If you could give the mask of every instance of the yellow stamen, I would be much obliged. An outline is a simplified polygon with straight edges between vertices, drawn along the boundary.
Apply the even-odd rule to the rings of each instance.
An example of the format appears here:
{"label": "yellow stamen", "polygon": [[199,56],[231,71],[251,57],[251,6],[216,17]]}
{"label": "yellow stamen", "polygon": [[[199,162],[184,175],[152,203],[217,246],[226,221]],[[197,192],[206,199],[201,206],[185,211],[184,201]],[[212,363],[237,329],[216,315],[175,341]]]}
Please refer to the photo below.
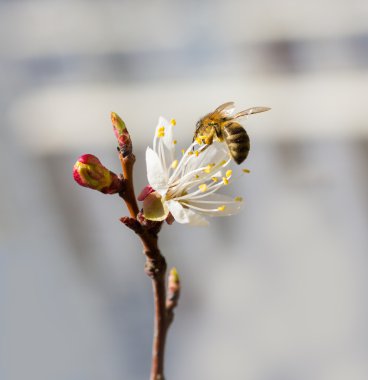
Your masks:
{"label": "yellow stamen", "polygon": [[195,139],[198,144],[201,145],[202,143],[202,139],[201,139],[198,137]]}
{"label": "yellow stamen", "polygon": [[165,136],[165,132],[161,131],[158,131],[157,136],[159,138],[164,137]]}
{"label": "yellow stamen", "polygon": [[190,151],[188,153],[189,156],[193,155],[193,153],[194,152]]}
{"label": "yellow stamen", "polygon": [[227,170],[225,175],[226,175],[227,178],[230,178],[232,174],[232,170]]}
{"label": "yellow stamen", "polygon": [[198,158],[199,154],[199,151],[195,151],[195,154]]}
{"label": "yellow stamen", "polygon": [[173,161],[171,165],[171,168],[175,169],[178,165],[178,160],[177,159]]}
{"label": "yellow stamen", "polygon": [[245,173],[250,173],[250,170],[248,169],[243,169],[241,170]]}
{"label": "yellow stamen", "polygon": [[207,189],[207,185],[206,184],[203,184],[199,185],[199,188],[201,192],[205,192]]}
{"label": "yellow stamen", "polygon": [[173,143],[175,146],[177,144],[177,140],[174,140]]}
{"label": "yellow stamen", "polygon": [[238,196],[233,199],[237,202],[242,202],[243,200],[243,198],[239,196]]}
{"label": "yellow stamen", "polygon": [[218,182],[218,177],[211,177],[212,181],[214,182]]}
{"label": "yellow stamen", "polygon": [[199,175],[195,175],[195,178],[198,179],[199,177]]}
{"label": "yellow stamen", "polygon": [[225,177],[223,177],[223,180],[222,178],[224,185],[228,185],[229,183],[228,179]]}
{"label": "yellow stamen", "polygon": [[162,126],[158,128],[158,132],[164,132],[165,131],[165,127],[163,126]]}
{"label": "yellow stamen", "polygon": [[174,126],[176,125],[176,120],[175,119],[171,119],[170,122],[171,125]]}
{"label": "yellow stamen", "polygon": [[222,205],[218,207],[217,210],[220,211],[224,211],[226,207],[224,206],[226,205]]}
{"label": "yellow stamen", "polygon": [[212,168],[212,167],[210,164],[208,165],[207,166],[203,171],[208,174],[209,173],[211,172]]}
{"label": "yellow stamen", "polygon": [[205,169],[203,169],[204,172],[208,174],[209,173],[211,172],[213,167],[216,166],[213,162],[212,164],[208,164]]}
{"label": "yellow stamen", "polygon": [[224,160],[220,162],[220,166],[221,166],[225,165],[227,161],[225,160]]}
{"label": "yellow stamen", "polygon": [[184,156],[185,151],[183,148],[181,151]]}

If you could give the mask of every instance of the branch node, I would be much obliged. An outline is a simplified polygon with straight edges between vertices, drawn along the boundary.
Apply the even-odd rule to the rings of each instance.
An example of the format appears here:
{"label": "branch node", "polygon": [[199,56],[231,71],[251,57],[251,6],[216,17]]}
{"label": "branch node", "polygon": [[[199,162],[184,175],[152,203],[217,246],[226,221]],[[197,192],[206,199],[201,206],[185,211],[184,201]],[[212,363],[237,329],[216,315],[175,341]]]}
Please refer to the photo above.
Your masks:
{"label": "branch node", "polygon": [[143,228],[139,222],[135,219],[130,217],[125,216],[125,217],[120,218],[120,221],[127,227],[135,232],[136,234],[141,235],[143,232]]}
{"label": "branch node", "polygon": [[137,219],[142,226],[143,226],[146,231],[155,236],[157,236],[161,229],[163,222],[161,221],[152,221],[145,218],[143,214],[143,210],[142,210],[138,213],[137,218]]}
{"label": "branch node", "polygon": [[158,255],[154,255],[158,257],[156,258],[151,258],[147,257],[145,265],[145,272],[150,278],[154,280],[158,278],[163,276],[166,270],[167,266],[165,258],[158,251]]}
{"label": "branch node", "polygon": [[125,178],[121,174],[119,175],[118,176],[120,184],[120,187],[118,193],[120,197],[124,199],[127,187],[127,182]]}

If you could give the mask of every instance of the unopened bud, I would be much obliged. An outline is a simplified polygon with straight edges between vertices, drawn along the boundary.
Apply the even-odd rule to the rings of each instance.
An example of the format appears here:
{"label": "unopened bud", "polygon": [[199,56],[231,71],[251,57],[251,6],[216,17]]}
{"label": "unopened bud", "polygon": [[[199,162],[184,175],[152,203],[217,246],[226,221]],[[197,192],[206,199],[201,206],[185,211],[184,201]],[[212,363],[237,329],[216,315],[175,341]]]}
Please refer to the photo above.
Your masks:
{"label": "unopened bud", "polygon": [[174,297],[175,299],[179,296],[180,288],[180,280],[179,275],[176,268],[175,267],[171,269],[168,278],[168,288],[169,298],[173,299]]}
{"label": "unopened bud", "polygon": [[168,289],[166,302],[167,318],[167,322],[168,326],[170,325],[174,317],[174,312],[173,312],[176,307],[177,306],[180,295],[180,281],[178,273],[176,269],[177,268],[172,268],[170,271],[168,278]]}
{"label": "unopened bud", "polygon": [[100,191],[100,192],[108,194],[113,194],[118,193],[121,189],[121,181],[116,174],[104,167],[96,156],[89,154],[84,154],[78,159],[73,168],[73,175],[76,182],[81,186]]}
{"label": "unopened bud", "polygon": [[123,156],[125,157],[132,153],[132,144],[130,136],[128,131],[124,122],[115,112],[111,112],[111,119],[114,133],[117,139],[119,148]]}

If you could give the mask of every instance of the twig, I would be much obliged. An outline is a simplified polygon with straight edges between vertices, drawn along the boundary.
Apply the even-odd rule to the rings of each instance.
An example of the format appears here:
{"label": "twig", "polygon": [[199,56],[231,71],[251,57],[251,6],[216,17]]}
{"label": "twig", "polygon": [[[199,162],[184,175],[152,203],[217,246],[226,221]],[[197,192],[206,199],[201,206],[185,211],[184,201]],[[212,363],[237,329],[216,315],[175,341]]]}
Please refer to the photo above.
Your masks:
{"label": "twig", "polygon": [[154,299],[155,313],[151,371],[150,380],[164,380],[164,353],[167,329],[166,290],[165,280],[166,266],[166,260],[161,254],[158,247],[158,234],[161,228],[162,222],[152,222],[145,220],[139,212],[134,190],[133,181],[133,167],[135,160],[134,154],[128,154],[125,158],[120,152],[119,157],[121,162],[125,184],[124,190],[120,195],[124,200],[128,208],[131,217],[124,217],[120,219],[122,223],[132,230],[139,236],[143,246],[143,250],[146,257],[145,272],[152,280]]}
{"label": "twig", "polygon": [[[133,180],[133,169],[135,161],[132,140],[124,122],[116,113],[112,112],[111,119],[114,133],[117,139],[118,144],[117,148],[122,169],[122,175],[118,176],[102,165],[101,161],[96,156],[89,154],[85,154],[79,157],[73,168],[73,177],[79,185],[108,194],[118,194],[124,200],[129,211],[130,217],[126,216],[120,219],[123,224],[135,232],[139,237],[143,246],[143,251],[146,257],[145,272],[152,280],[155,310],[151,373],[150,380],[164,380],[164,354],[167,331],[173,319],[173,309],[176,307],[180,289],[178,275],[171,270],[169,278],[169,294],[167,300],[165,277],[167,267],[165,258],[161,255],[158,245],[158,236],[163,222],[147,221],[141,212],[140,214],[135,194]],[[166,218],[168,224],[173,223],[173,216]]]}
{"label": "twig", "polygon": [[133,178],[133,167],[135,162],[135,158],[134,154],[130,154],[124,158],[123,153],[119,152],[119,158],[121,163],[125,185],[125,189],[119,194],[124,200],[126,204],[130,214],[132,218],[136,219],[138,212],[139,214],[139,209],[137,203],[134,191]]}
{"label": "twig", "polygon": [[164,380],[164,353],[167,327],[166,316],[166,307],[165,303],[166,295],[165,277],[166,269],[166,261],[159,251],[157,242],[158,236],[157,225],[154,229],[141,224],[138,220],[127,217],[122,217],[121,222],[134,231],[140,238],[143,246],[143,250],[146,257],[145,272],[152,280],[154,299],[155,312],[154,327],[154,333],[152,355],[151,380]]}

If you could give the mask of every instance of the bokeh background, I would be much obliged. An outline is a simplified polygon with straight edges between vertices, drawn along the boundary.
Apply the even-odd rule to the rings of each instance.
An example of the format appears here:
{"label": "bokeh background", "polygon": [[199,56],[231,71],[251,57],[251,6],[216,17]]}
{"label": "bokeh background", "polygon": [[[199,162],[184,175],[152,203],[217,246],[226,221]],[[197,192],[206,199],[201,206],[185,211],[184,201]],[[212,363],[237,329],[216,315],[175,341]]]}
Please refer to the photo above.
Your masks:
{"label": "bokeh background", "polygon": [[254,106],[271,106],[273,111],[247,119],[247,127],[253,147],[246,163],[251,172],[231,187],[230,192],[246,199],[244,211],[236,217],[213,220],[209,228],[192,228],[176,224],[164,228],[159,241],[170,266],[176,265],[182,277],[183,290],[174,325],[169,333],[166,370],[168,379],[331,380],[366,380],[368,376],[367,280],[368,224],[368,104],[368,2],[360,0],[280,1],[174,1],[1,0],[0,5],[0,345],[0,380],[139,380],[148,378],[152,335],[152,286],[143,271],[144,260],[137,238],[117,221],[127,213],[119,199],[81,188],[72,181],[71,169],[81,153],[95,153],[112,171],[120,170],[108,113],[117,111],[125,120],[133,137],[137,159],[136,190],[145,185],[144,150],[151,142],[158,115],[177,118],[177,136],[181,147],[189,143],[197,119],[223,102],[235,101],[239,110]]}

